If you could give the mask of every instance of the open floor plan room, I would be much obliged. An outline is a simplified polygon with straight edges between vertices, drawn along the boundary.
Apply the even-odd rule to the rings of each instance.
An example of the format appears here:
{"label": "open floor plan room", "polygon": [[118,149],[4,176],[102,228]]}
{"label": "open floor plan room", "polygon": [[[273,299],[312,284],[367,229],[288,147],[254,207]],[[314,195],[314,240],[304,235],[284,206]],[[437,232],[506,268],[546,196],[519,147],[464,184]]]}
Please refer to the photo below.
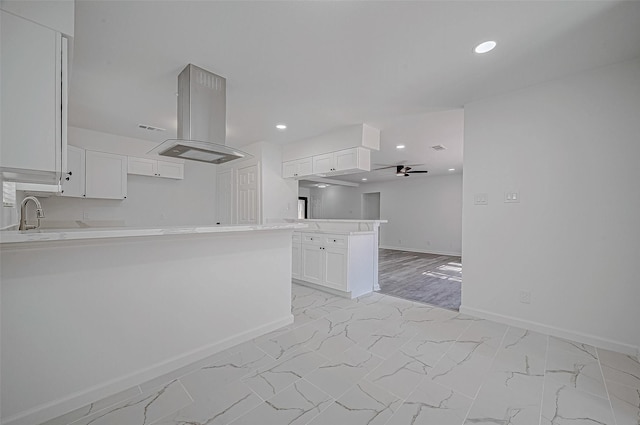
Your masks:
{"label": "open floor plan room", "polygon": [[146,424],[160,425],[267,424],[325,425],[434,424],[438,425],[497,424],[529,425],[576,424],[633,425],[640,419],[640,363],[636,357],[468,316],[451,311],[376,293],[352,300],[339,297],[295,284],[292,290],[292,311],[295,317],[294,324],[227,350],[201,361],[50,421],[46,425],[97,425]]}

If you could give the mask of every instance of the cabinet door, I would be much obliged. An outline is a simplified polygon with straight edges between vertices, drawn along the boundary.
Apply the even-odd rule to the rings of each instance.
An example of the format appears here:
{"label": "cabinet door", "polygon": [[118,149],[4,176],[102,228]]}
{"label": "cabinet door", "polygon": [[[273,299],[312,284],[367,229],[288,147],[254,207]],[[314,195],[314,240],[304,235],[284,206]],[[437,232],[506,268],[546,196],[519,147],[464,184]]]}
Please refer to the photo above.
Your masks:
{"label": "cabinet door", "polygon": [[310,175],[313,173],[312,164],[312,158],[311,157],[307,158],[301,159],[297,161],[297,175],[300,176],[305,176]]}
{"label": "cabinet door", "polygon": [[86,151],[85,167],[86,175],[85,183],[86,185],[86,198],[121,199],[126,198],[127,175],[127,157],[125,156],[93,151]]}
{"label": "cabinet door", "polygon": [[313,156],[313,161],[312,170],[314,174],[323,173],[327,173],[333,171],[335,167],[334,162],[334,154],[332,153],[326,154]]}
{"label": "cabinet door", "polygon": [[1,168],[46,173],[40,177],[41,183],[58,183],[61,170],[62,141],[61,114],[61,99],[62,81],[61,66],[62,58],[61,35],[50,29],[2,11],[0,11],[1,46],[2,56],[0,72],[2,89],[1,106],[2,125],[0,132]]}
{"label": "cabinet door", "polygon": [[353,148],[340,151],[334,153],[335,159],[335,170],[338,171],[348,170],[357,168],[358,164],[358,148]]}
{"label": "cabinet door", "polygon": [[63,175],[62,182],[62,196],[73,197],[85,197],[85,150],[83,149],[72,146],[67,146],[67,172]]}
{"label": "cabinet door", "polygon": [[324,268],[324,285],[336,289],[343,291],[347,291],[347,250],[343,248],[326,247],[324,251],[325,255]]}
{"label": "cabinet door", "polygon": [[184,164],[165,161],[157,160],[157,176],[159,177],[177,179],[184,179]]}
{"label": "cabinet door", "polygon": [[157,167],[158,161],[150,159],[144,158],[132,157],[128,157],[128,174],[142,175],[147,176],[157,176]]}
{"label": "cabinet door", "polygon": [[292,278],[300,279],[301,275],[301,255],[302,257],[301,248],[301,243],[292,243]]}
{"label": "cabinet door", "polygon": [[325,260],[324,251],[321,247],[309,245],[301,245],[302,253],[302,263],[301,280],[303,280],[318,284],[323,284],[323,272]]}
{"label": "cabinet door", "polygon": [[296,160],[292,161],[283,162],[282,177],[285,178],[292,178],[296,176],[297,172],[297,169],[298,165]]}

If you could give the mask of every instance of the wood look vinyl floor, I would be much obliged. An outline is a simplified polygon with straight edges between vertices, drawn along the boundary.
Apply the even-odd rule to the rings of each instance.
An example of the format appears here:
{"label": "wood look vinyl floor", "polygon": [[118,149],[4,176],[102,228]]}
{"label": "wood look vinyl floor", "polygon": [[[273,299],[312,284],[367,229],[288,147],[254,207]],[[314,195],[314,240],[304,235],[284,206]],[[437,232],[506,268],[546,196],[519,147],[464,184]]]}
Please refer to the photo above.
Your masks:
{"label": "wood look vinyl floor", "polygon": [[459,310],[461,299],[462,266],[460,257],[384,249],[379,249],[379,276],[380,292],[386,294],[409,300],[421,302],[452,310]]}

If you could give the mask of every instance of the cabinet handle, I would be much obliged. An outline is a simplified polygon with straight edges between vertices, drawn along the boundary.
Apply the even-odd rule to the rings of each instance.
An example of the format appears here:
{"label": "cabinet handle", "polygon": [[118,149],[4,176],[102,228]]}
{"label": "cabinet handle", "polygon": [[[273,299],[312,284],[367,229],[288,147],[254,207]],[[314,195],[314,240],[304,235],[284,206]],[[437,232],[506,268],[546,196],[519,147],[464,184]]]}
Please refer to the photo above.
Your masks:
{"label": "cabinet handle", "polygon": [[335,238],[333,241],[334,243],[338,241],[336,240]]}
{"label": "cabinet handle", "polygon": [[66,177],[65,180],[68,181],[70,180],[70,177]]}
{"label": "cabinet handle", "polygon": [[66,173],[68,174],[67,175],[71,176],[72,174],[72,172],[70,171]]}

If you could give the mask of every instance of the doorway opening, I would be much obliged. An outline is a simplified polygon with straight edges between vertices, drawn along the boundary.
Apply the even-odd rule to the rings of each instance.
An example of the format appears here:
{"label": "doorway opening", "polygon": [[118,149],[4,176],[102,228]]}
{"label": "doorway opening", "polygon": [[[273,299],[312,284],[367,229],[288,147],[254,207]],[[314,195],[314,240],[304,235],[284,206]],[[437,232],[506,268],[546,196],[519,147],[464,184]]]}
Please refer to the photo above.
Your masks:
{"label": "doorway opening", "polygon": [[308,217],[308,197],[298,197],[297,214],[297,218],[300,219],[307,219]]}

